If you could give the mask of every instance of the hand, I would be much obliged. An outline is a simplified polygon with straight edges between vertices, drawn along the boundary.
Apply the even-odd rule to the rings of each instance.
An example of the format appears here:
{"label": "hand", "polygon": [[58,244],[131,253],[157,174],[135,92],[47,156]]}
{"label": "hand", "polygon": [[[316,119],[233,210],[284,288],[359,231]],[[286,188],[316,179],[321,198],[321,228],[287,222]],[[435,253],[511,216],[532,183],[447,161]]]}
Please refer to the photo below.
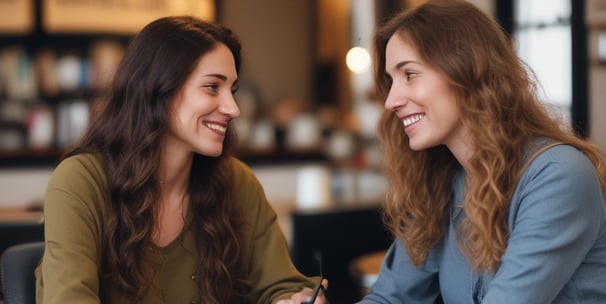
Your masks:
{"label": "hand", "polygon": [[[299,292],[294,294],[291,299],[278,301],[277,304],[301,304],[303,301],[308,300],[313,296],[313,290],[309,288],[304,288]],[[325,279],[323,279],[322,282],[323,289],[320,293],[316,300],[313,304],[328,304],[325,297],[324,292],[328,287],[328,281]]]}

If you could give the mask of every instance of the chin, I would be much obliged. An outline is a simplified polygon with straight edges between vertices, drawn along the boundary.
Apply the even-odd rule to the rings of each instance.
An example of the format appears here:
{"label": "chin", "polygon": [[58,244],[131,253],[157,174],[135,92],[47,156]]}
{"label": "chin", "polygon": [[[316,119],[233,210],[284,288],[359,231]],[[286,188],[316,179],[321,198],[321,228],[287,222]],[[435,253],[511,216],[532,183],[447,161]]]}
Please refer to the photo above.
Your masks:
{"label": "chin", "polygon": [[211,157],[217,157],[221,156],[222,152],[222,150],[217,152],[211,153],[209,153],[208,156]]}
{"label": "chin", "polygon": [[423,149],[422,145],[420,145],[417,143],[413,142],[409,142],[409,148],[413,151],[418,151],[423,150]]}
{"label": "chin", "polygon": [[218,157],[222,155],[223,149],[212,150],[206,149],[201,149],[197,151],[198,154],[203,155],[209,157]]}
{"label": "chin", "polygon": [[435,146],[436,145],[432,145],[425,142],[420,142],[410,141],[409,144],[410,149],[414,151],[420,151],[424,150],[429,149]]}
{"label": "chin", "polygon": [[425,150],[425,148],[419,148],[412,146],[410,146],[410,149],[413,151],[417,152]]}

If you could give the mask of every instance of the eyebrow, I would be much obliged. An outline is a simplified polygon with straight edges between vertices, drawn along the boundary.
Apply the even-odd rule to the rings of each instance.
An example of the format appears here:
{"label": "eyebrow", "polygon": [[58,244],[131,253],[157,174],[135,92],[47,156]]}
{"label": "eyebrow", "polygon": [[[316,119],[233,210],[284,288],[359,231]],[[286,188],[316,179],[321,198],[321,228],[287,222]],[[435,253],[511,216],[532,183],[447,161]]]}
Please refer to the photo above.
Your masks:
{"label": "eyebrow", "polygon": [[395,65],[395,69],[398,70],[402,68],[404,66],[411,63],[418,63],[415,61],[411,60],[408,60],[400,62],[399,63]]}
{"label": "eyebrow", "polygon": [[[413,60],[406,60],[404,61],[399,62],[394,66],[394,70],[396,71],[399,70],[404,66],[411,63],[417,63],[417,64],[419,63]],[[385,74],[390,75],[386,68]]]}
{"label": "eyebrow", "polygon": [[[202,76],[203,78],[206,77],[210,77],[217,78],[223,81],[227,81],[227,77],[225,75],[221,74],[207,74]],[[240,79],[236,78],[232,85],[232,86],[237,85],[239,84],[239,80]]]}
{"label": "eyebrow", "polygon": [[202,76],[203,77],[211,77],[218,78],[224,81],[228,80],[226,79],[228,78],[224,75],[220,74],[207,74]]}

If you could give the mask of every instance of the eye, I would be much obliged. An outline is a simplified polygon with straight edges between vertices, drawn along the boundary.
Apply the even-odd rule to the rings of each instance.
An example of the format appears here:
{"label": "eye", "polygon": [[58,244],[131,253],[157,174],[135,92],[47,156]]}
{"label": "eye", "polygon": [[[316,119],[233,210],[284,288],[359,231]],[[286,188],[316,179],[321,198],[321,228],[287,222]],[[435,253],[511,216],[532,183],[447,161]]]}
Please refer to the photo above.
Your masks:
{"label": "eye", "polygon": [[406,79],[409,80],[413,79],[414,78],[419,74],[414,72],[407,72],[409,71],[405,72]]}
{"label": "eye", "polygon": [[238,85],[237,83],[233,85],[231,89],[231,93],[234,94],[238,93],[237,92],[240,88],[239,83]]}
{"label": "eye", "polygon": [[204,88],[212,93],[217,93],[218,89],[218,84],[214,84],[215,83],[211,84],[207,84],[203,85],[203,89]]}

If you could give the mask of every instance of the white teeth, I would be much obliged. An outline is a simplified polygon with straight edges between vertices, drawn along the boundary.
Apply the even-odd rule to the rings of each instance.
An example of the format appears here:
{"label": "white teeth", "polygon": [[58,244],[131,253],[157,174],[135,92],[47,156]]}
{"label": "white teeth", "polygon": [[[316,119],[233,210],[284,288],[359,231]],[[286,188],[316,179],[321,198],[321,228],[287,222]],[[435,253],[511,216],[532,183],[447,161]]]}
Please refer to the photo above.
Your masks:
{"label": "white teeth", "polygon": [[420,120],[423,118],[424,118],[425,114],[417,114],[413,115],[402,120],[403,123],[404,127],[407,127]]}
{"label": "white teeth", "polygon": [[222,132],[224,132],[226,131],[226,127],[220,125],[207,123],[205,124],[208,128]]}

